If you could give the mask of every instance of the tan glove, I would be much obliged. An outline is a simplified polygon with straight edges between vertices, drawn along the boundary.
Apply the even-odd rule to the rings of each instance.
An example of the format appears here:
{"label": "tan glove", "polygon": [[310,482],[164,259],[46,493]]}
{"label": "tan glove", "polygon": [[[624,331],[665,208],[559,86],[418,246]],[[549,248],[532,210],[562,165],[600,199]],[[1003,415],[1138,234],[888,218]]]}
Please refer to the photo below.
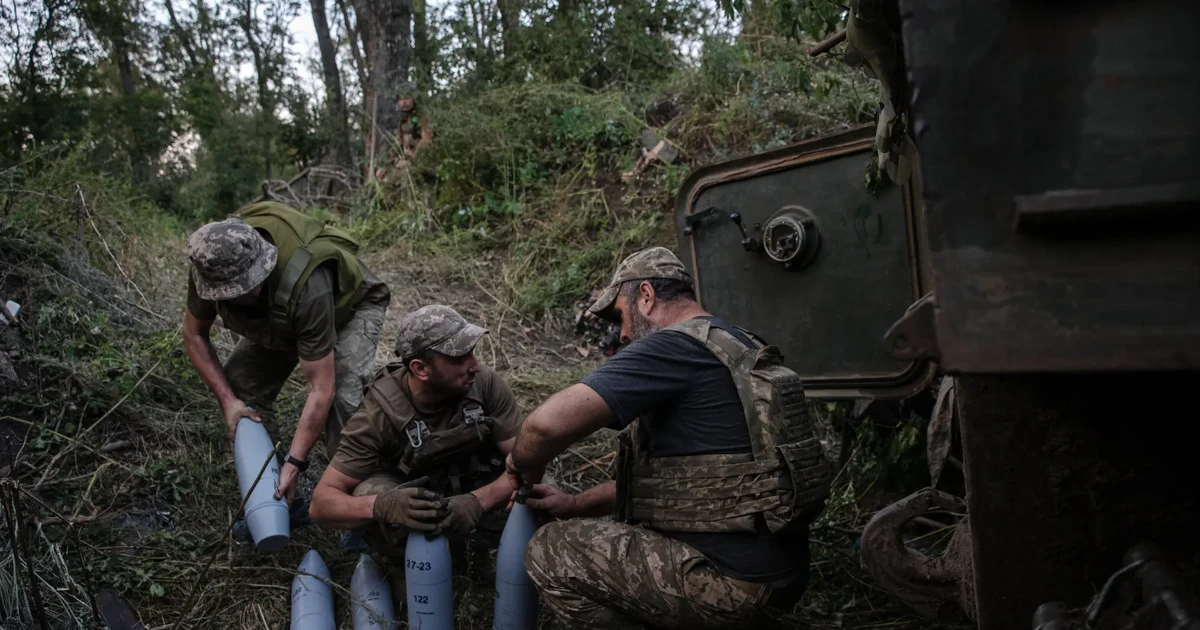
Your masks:
{"label": "tan glove", "polygon": [[465,536],[476,526],[483,512],[482,506],[477,498],[471,492],[451,497],[442,501],[446,511],[446,515],[438,524],[435,533],[456,536]]}
{"label": "tan glove", "polygon": [[423,488],[400,486],[376,497],[373,508],[373,518],[382,524],[402,526],[415,531],[431,532],[438,528],[440,522],[446,515],[440,493]]}

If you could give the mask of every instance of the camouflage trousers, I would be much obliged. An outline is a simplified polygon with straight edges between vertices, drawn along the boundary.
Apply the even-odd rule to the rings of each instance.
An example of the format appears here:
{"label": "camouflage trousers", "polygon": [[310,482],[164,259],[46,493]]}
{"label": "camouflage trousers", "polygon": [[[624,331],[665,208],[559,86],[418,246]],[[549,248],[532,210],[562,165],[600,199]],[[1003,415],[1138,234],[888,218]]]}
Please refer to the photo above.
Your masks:
{"label": "camouflage trousers", "polygon": [[[372,523],[356,530],[374,551],[394,564],[401,566],[405,552],[409,530],[403,526]],[[452,555],[461,558],[469,543],[477,547],[497,549],[501,535],[507,520],[507,513],[500,509],[483,513],[474,531],[466,537],[449,538]],[[399,486],[407,480],[397,474],[389,472],[380,472],[372,475],[355,487],[352,496],[368,496],[382,494]]]}
{"label": "camouflage trousers", "polygon": [[544,603],[566,627],[584,629],[641,628],[697,629],[706,628],[749,628],[767,621],[766,604],[772,588],[726,577],[698,550],[654,531],[617,522],[584,519],[554,522],[539,529],[529,544],[525,558],[526,568]]}
{"label": "camouflage trousers", "polygon": [[[335,359],[335,395],[325,423],[325,446],[327,456],[331,458],[336,450],[343,427],[362,401],[365,387],[373,375],[376,351],[386,313],[386,307],[364,304],[338,332],[334,349]],[[242,337],[223,366],[224,373],[235,395],[260,413],[265,427],[273,440],[280,440],[273,405],[283,386],[298,364],[299,359],[295,351],[272,350]],[[287,450],[287,442],[281,447]]]}

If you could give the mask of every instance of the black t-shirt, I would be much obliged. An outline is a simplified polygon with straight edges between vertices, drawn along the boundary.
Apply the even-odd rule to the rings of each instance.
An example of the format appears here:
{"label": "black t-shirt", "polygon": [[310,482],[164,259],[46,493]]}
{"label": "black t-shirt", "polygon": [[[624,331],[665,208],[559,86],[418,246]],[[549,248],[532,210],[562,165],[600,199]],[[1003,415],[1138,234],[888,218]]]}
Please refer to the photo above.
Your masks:
{"label": "black t-shirt", "polygon": [[[581,381],[599,394],[615,416],[614,429],[622,429],[639,417],[649,436],[650,456],[750,453],[751,445],[742,405],[729,370],[701,343],[683,333],[661,330],[633,342]],[[752,582],[772,582],[807,577],[809,555],[807,535],[772,535],[760,518],[757,533],[688,533],[662,532],[703,552],[725,576]],[[750,339],[722,319],[711,316],[704,318],[748,344]]]}

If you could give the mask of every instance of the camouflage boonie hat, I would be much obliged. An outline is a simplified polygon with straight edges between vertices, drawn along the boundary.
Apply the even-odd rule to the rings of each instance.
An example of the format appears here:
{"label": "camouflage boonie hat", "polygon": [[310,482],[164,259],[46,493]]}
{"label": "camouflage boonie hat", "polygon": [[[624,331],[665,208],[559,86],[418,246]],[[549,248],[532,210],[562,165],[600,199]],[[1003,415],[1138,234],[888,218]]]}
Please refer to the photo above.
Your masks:
{"label": "camouflage boonie hat", "polygon": [[669,249],[662,247],[653,247],[630,255],[621,262],[608,285],[587,311],[610,321],[614,320],[613,306],[624,283],[635,280],[668,279],[684,282],[690,287],[693,283],[691,277],[680,260]]}
{"label": "camouflage boonie hat", "polygon": [[188,243],[188,254],[192,264],[191,273],[197,293],[201,299],[209,301],[229,300],[247,293],[266,280],[276,265],[278,253],[276,247],[263,238],[255,229],[240,219],[232,218],[217,222],[210,223],[200,228],[190,236]]}
{"label": "camouflage boonie hat", "polygon": [[428,305],[407,314],[401,321],[397,335],[396,352],[401,359],[407,361],[426,350],[431,349],[441,354],[456,357],[470,353],[483,335],[489,333],[486,329],[469,323],[453,309],[444,305]]}

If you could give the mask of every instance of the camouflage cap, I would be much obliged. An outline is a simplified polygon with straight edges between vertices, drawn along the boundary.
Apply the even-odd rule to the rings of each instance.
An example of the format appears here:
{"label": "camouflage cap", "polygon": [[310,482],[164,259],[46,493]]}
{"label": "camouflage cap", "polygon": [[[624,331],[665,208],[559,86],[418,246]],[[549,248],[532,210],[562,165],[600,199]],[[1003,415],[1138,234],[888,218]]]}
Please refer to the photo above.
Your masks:
{"label": "camouflage cap", "polygon": [[681,261],[669,249],[662,247],[653,247],[630,255],[621,262],[608,285],[590,307],[589,312],[610,321],[614,320],[613,306],[624,283],[636,280],[663,279],[679,280],[692,287],[692,279]]}
{"label": "camouflage cap", "polygon": [[276,265],[278,253],[276,247],[263,238],[255,229],[240,219],[231,218],[218,222],[210,223],[196,230],[189,238],[188,249],[193,281],[199,298],[210,301],[228,300],[247,293],[266,280]]}
{"label": "camouflage cap", "polygon": [[404,315],[397,333],[396,352],[399,357],[406,361],[429,349],[448,356],[460,356],[470,353],[483,335],[489,333],[486,329],[469,323],[453,309],[444,305],[428,305]]}

